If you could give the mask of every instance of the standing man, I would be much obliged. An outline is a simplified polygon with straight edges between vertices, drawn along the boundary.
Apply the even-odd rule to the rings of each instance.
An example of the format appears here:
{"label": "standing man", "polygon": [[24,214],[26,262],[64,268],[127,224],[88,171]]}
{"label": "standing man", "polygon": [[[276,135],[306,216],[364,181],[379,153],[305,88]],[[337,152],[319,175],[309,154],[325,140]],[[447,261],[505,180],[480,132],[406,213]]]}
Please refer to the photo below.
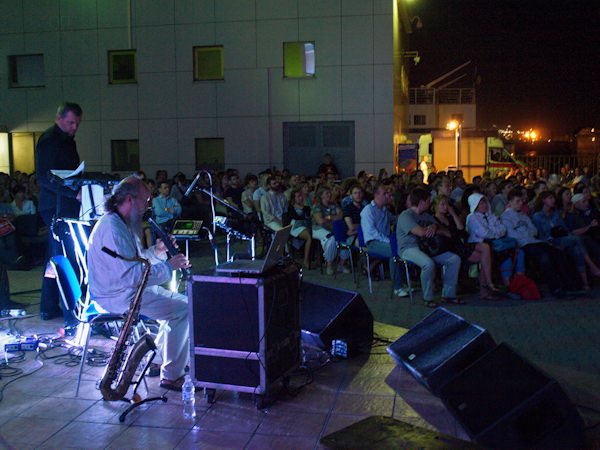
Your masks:
{"label": "standing man", "polygon": [[[65,102],[58,107],[55,124],[44,132],[38,141],[36,148],[36,167],[37,179],[40,187],[39,208],[39,213],[50,231],[48,244],[46,265],[50,257],[61,253],[58,243],[53,239],[51,230],[53,216],[79,218],[79,213],[81,196],[80,191],[51,182],[51,169],[71,170],[76,169],[80,162],[76,144],[74,138],[82,119],[82,109],[78,104]],[[43,277],[40,305],[41,320],[48,320],[60,316],[58,288],[54,279]],[[66,311],[62,312],[67,327],[73,324],[73,316]]]}
{"label": "standing man", "polygon": [[374,198],[369,204],[364,207],[360,213],[360,222],[368,252],[381,255],[389,259],[390,269],[390,274],[394,279],[394,294],[400,297],[405,297],[410,294],[403,288],[403,279],[402,272],[397,264],[394,264],[390,240],[393,217],[388,208],[392,200],[392,193],[384,184],[376,184],[374,191]]}
{"label": "standing man", "polygon": [[115,188],[112,195],[106,202],[106,213],[96,224],[90,238],[90,244],[87,256],[89,271],[89,287],[92,298],[109,312],[121,314],[127,310],[141,283],[145,265],[139,261],[130,261],[114,258],[101,249],[106,248],[128,259],[139,257],[146,259],[152,264],[146,287],[143,292],[140,313],[159,321],[160,325],[158,340],[164,342],[162,348],[161,387],[180,391],[183,383],[183,377],[189,354],[188,306],[187,296],[164,289],[159,285],[170,280],[173,270],[191,267],[187,259],[181,252],[167,260],[166,248],[163,242],[158,239],[156,244],[146,250],[142,249],[140,238],[143,218],[150,196],[150,191],[140,179],[134,176],[130,176],[121,181]]}

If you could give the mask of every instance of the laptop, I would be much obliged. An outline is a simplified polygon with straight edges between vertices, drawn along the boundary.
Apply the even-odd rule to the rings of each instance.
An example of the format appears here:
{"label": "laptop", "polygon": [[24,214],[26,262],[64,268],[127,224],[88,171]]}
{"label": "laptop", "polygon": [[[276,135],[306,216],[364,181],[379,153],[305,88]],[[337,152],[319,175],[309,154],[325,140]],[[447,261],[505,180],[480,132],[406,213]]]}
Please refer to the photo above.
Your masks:
{"label": "laptop", "polygon": [[285,247],[290,234],[291,226],[287,226],[275,232],[272,242],[266,255],[264,260],[256,260],[240,259],[219,264],[216,268],[216,272],[260,274],[268,270],[277,264],[281,260],[284,255]]}

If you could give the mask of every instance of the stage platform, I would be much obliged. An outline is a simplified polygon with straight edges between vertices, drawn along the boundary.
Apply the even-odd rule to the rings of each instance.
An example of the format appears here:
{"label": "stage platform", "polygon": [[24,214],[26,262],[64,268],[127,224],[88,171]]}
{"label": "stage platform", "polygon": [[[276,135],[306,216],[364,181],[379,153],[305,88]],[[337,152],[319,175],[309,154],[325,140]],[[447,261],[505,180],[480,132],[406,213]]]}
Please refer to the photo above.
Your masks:
{"label": "stage platform", "polygon": [[[250,448],[287,448],[304,449],[323,448],[319,441],[327,435],[372,416],[390,417],[419,427],[464,439],[469,438],[440,401],[405,370],[398,367],[386,351],[386,341],[394,341],[429,313],[417,294],[412,305],[408,299],[389,298],[390,281],[374,282],[374,294],[368,294],[366,279],[362,278],[361,288],[355,289],[350,274],[339,274],[334,278],[314,270],[304,274],[307,281],[360,292],[375,319],[375,341],[370,351],[349,359],[330,363],[312,374],[312,381],[293,395],[283,395],[267,409],[257,410],[250,394],[228,391],[217,391],[214,404],[207,404],[200,392],[196,393],[197,419],[183,420],[180,393],[168,392],[168,403],[148,404],[130,413],[123,424],[117,418],[128,404],[104,402],[95,384],[104,367],[85,367],[80,396],[74,399],[74,389],[78,368],[60,364],[60,359],[36,359],[34,352],[27,352],[26,361],[13,365],[23,370],[23,377],[8,377],[1,371],[0,387],[3,397],[0,403],[0,448]],[[560,383],[579,410],[588,429],[586,436],[588,449],[600,440],[599,411],[600,393],[600,329],[596,323],[600,313],[600,286],[596,284],[590,297],[566,300],[546,299],[532,302],[522,301],[487,302],[467,295],[468,305],[450,305],[451,311],[488,330],[497,342],[506,342]],[[9,272],[12,292],[36,289],[41,285],[41,267],[28,272]],[[60,319],[43,322],[36,317],[20,321],[19,328],[26,334],[55,334],[61,325]],[[39,310],[39,291],[13,296],[13,300],[30,304],[28,312],[35,313]],[[192,259],[196,267],[211,264],[210,248],[200,248],[204,256]],[[162,394],[157,377],[148,380],[150,395]],[[92,346],[105,349],[112,343],[101,336],[94,336]],[[292,386],[300,386],[310,380],[303,375],[292,376]]]}

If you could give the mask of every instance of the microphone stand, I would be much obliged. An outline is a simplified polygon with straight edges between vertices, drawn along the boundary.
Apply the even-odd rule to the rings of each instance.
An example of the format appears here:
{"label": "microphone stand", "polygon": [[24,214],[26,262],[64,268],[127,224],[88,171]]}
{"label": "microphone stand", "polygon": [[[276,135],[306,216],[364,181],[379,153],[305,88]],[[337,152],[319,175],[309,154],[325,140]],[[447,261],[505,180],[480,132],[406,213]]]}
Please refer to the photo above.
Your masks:
{"label": "microphone stand", "polygon": [[[238,214],[244,218],[247,219],[250,215],[220,198],[207,189],[195,187],[198,178],[202,172],[200,172],[197,176],[184,195],[187,195],[196,190],[201,192],[209,196],[213,205],[215,200],[230,210]],[[251,257],[255,259],[256,253],[256,244],[255,233],[248,237],[240,233],[236,233],[238,236],[243,235],[244,238],[250,242],[250,247]],[[232,232],[228,230],[227,245],[227,258],[229,259],[230,235]],[[218,264],[218,256],[216,247],[214,245],[213,247],[215,254],[215,260],[217,266]],[[216,216],[213,212],[213,230],[216,230]]]}

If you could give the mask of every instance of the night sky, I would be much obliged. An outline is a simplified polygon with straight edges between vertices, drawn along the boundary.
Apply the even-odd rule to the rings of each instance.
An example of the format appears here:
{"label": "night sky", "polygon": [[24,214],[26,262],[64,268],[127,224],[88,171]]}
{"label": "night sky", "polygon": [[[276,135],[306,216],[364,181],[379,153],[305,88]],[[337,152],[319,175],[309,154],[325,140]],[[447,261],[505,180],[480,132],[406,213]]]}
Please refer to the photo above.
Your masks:
{"label": "night sky", "polygon": [[518,129],[541,128],[549,129],[554,135],[571,133],[583,126],[600,126],[600,0],[564,0],[560,2],[549,0],[412,0],[409,7],[412,14],[420,16],[424,26],[419,30],[415,29],[410,39],[410,50],[418,50],[422,61],[411,69],[411,86],[415,87],[429,82],[469,60],[474,62],[467,71],[468,75],[452,87],[465,87],[472,84],[476,67],[481,82],[477,87],[478,128],[503,127],[509,124]]}

